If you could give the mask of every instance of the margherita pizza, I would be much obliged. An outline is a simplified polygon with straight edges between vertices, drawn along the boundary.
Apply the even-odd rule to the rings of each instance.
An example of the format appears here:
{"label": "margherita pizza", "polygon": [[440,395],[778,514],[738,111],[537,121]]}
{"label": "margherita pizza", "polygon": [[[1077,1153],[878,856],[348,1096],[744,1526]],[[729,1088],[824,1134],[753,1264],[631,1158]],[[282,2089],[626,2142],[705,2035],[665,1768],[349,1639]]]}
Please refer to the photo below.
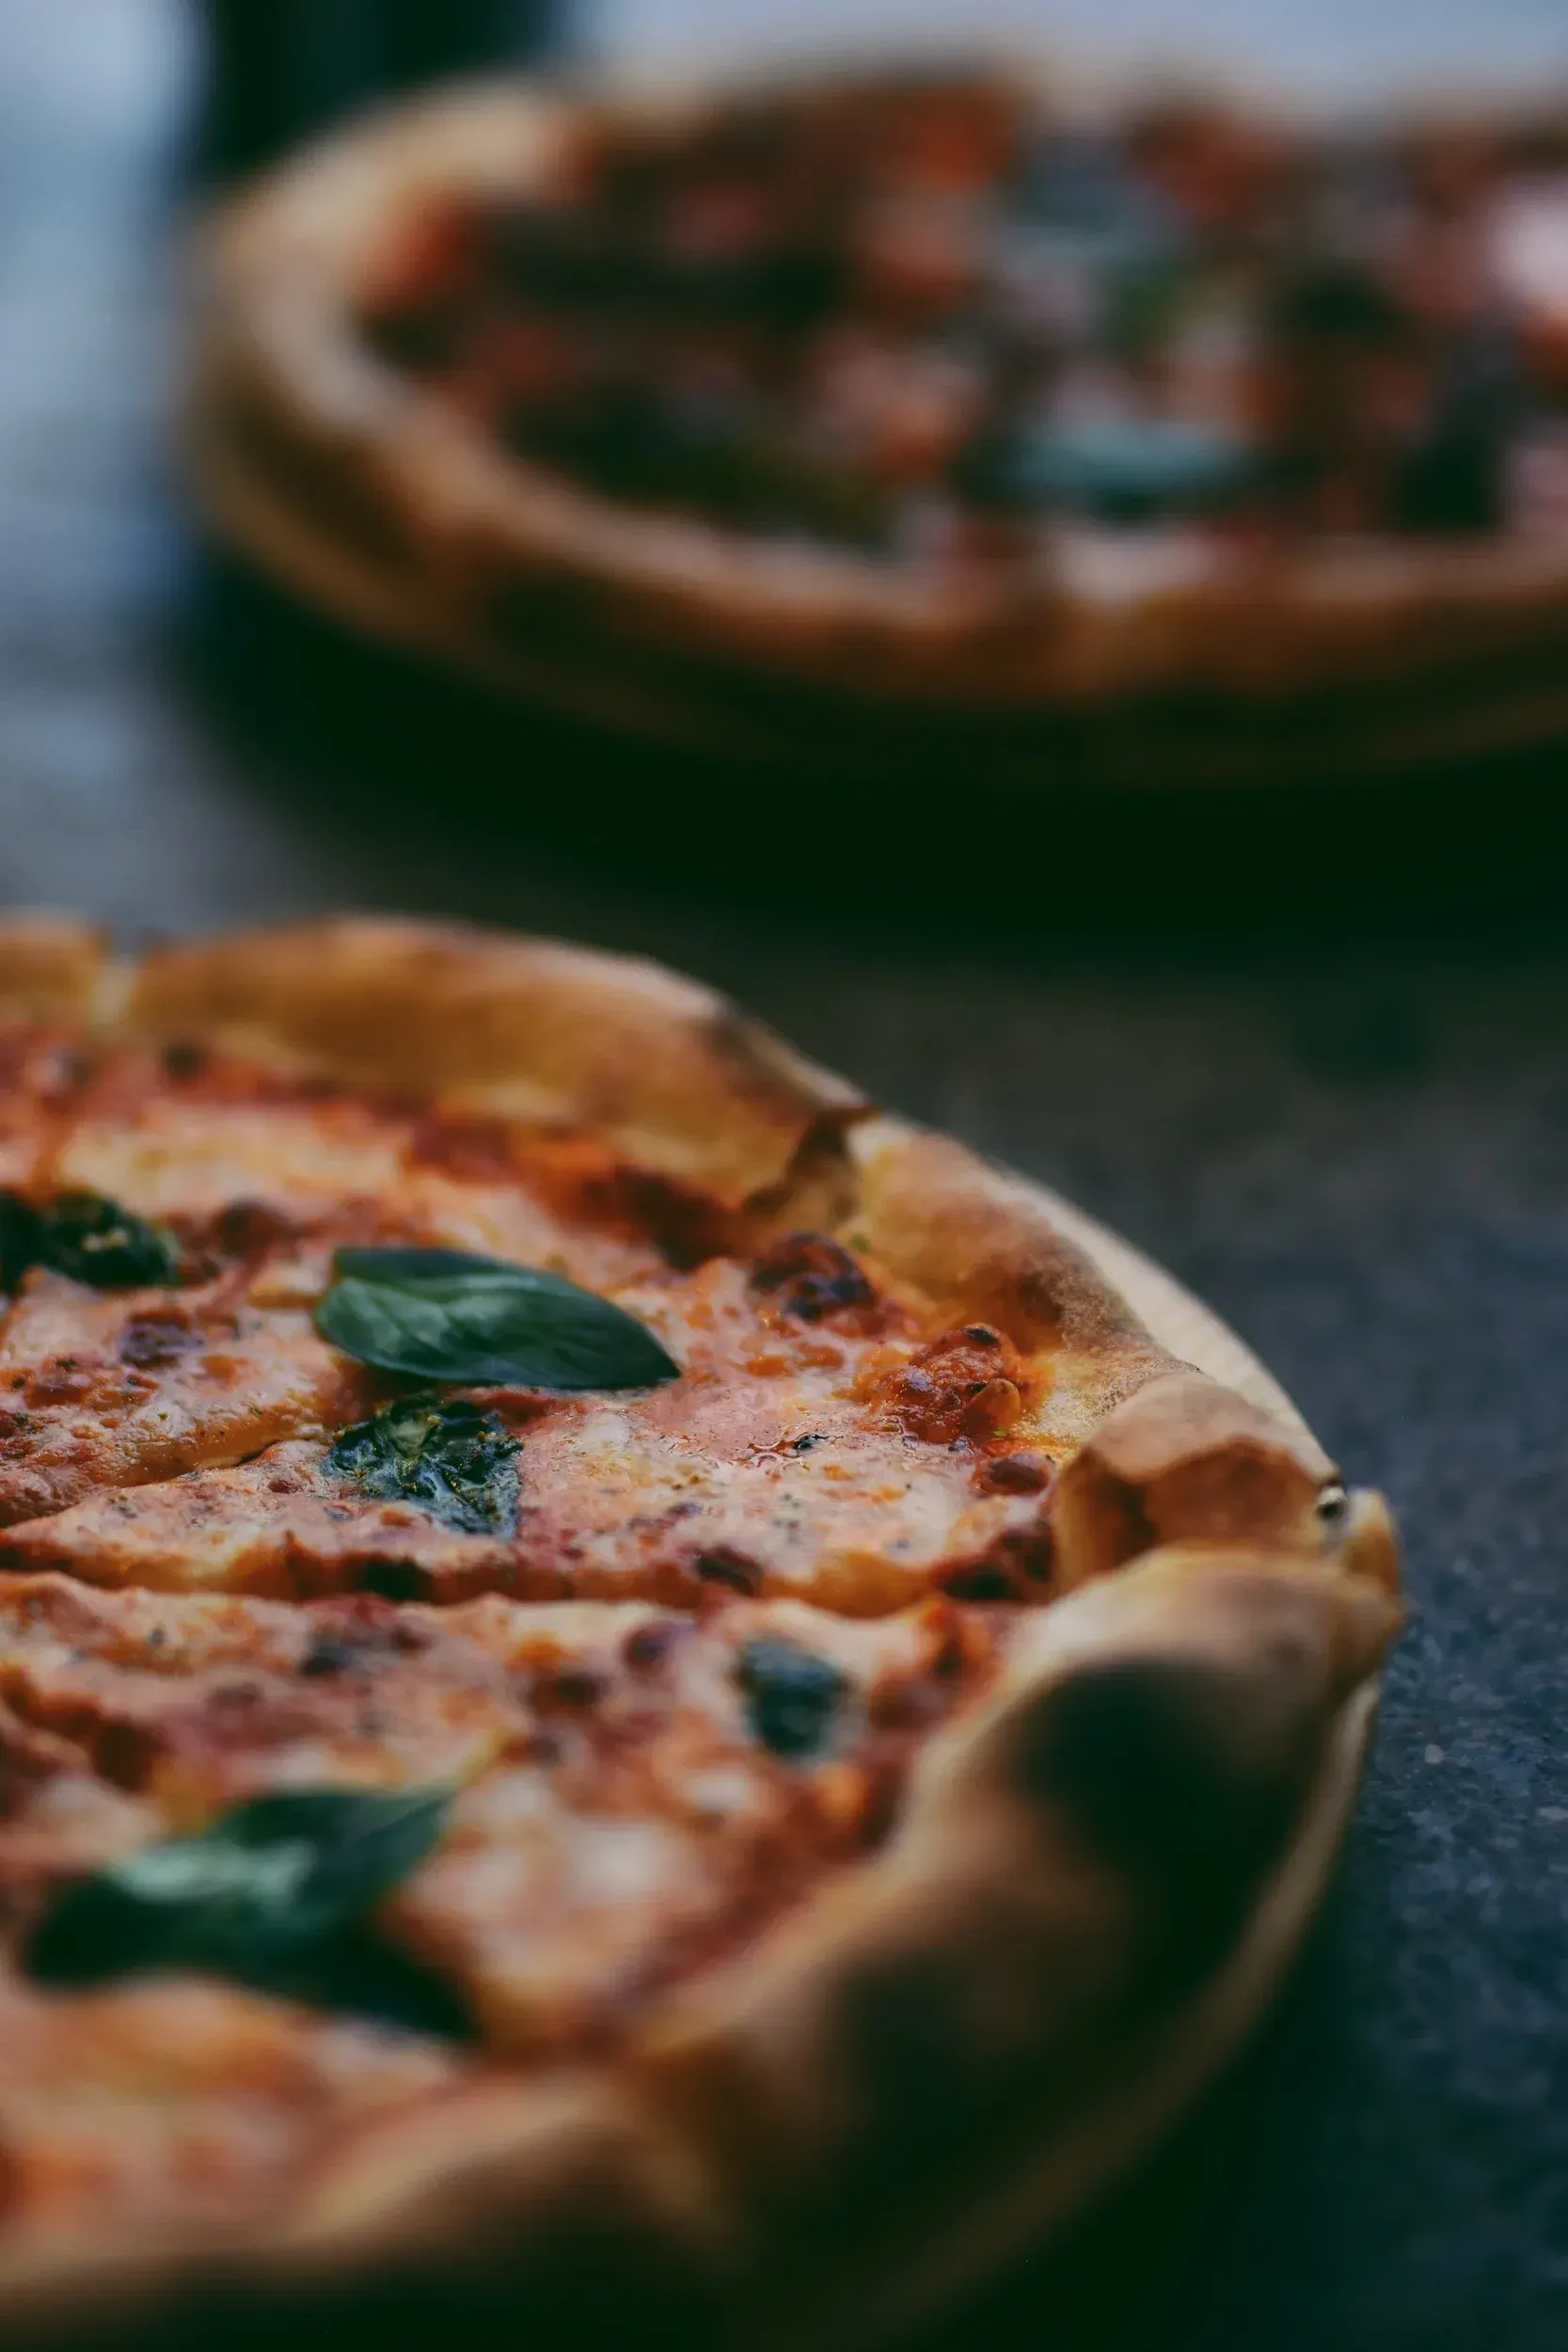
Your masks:
{"label": "margherita pizza", "polygon": [[0,1241],[0,2273],[8,2315],[126,2308],[171,2282],[291,2308],[347,2285],[503,2297],[515,2312],[550,2279],[639,2324],[651,2311],[757,2344],[885,2320],[905,2294],[979,2258],[1003,2216],[1059,2212],[1148,2134],[1255,2013],[1322,1883],[1372,1671],[1397,1620],[1392,1534],[1377,1499],[1354,1496],[1238,1348],[1244,1396],[1182,1359],[1135,1312],[1118,1268],[1165,1332],[1222,1361],[1224,1338],[1119,1245],[949,1141],[886,1118],[698,987],[651,966],[505,936],[372,919],[230,936],[114,963],[87,930],[45,918],[0,931],[5,1082]]}
{"label": "margherita pizza", "polygon": [[1302,774],[1533,736],[1568,716],[1568,112],[1561,98],[1529,119],[1304,128],[1223,103],[1131,105],[1118,117],[1053,109],[1005,81],[831,83],[684,106],[575,104],[512,88],[444,97],[345,135],[240,200],[216,233],[197,409],[198,470],[221,518],[265,561],[356,617],[605,717],[817,765],[961,761],[964,776]]}

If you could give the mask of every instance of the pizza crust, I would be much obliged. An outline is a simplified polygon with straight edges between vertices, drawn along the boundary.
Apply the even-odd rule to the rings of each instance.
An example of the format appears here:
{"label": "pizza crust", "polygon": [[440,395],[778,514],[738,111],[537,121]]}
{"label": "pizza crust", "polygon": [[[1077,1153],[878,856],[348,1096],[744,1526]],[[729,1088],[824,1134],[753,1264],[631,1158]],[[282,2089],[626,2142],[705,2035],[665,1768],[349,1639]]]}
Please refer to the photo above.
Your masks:
{"label": "pizza crust", "polygon": [[196,1037],[254,1058],[364,1088],[436,1095],[447,1104],[539,1126],[589,1124],[633,1160],[740,1208],[785,1180],[816,1141],[830,1137],[867,1107],[857,1093],[701,986],[642,960],[613,958],[552,941],[515,939],[462,927],[359,916],[157,950],[137,967],[119,1021],[126,1034],[168,1041]]}
{"label": "pizza crust", "polygon": [[[1037,1612],[990,1699],[926,1749],[900,1824],[878,1855],[839,1874],[735,1963],[662,2000],[617,2059],[530,2076],[489,2072],[361,2135],[302,2180],[291,2203],[227,2244],[30,2246],[7,2257],[7,2316],[117,2318],[169,2289],[299,2303],[357,2284],[524,2300],[564,2280],[759,2346],[824,2340],[847,2312],[863,2333],[894,2310],[916,2236],[930,2293],[987,2256],[1003,2208],[1021,2225],[1059,2217],[1163,2122],[1253,2020],[1319,1896],[1354,1778],[1372,1672],[1398,1622],[1392,1531],[1375,1498],[1342,1508],[1331,1464],[1227,1333],[1130,1254],[1064,1232],[1046,1197],[942,1139],[884,1118],[699,988],[649,966],[462,929],[385,919],[295,926],[160,950],[100,995],[102,1034],[232,1046],[354,1085],[420,1089],[526,1121],[595,1123],[646,1164],[716,1190],[736,1212],[785,1207],[802,1171],[884,1274],[956,1317],[985,1316],[1024,1349],[1063,1358],[1078,1412],[1057,1529],[1069,1596]],[[87,948],[0,932],[0,1010],[87,993]],[[1213,1351],[1259,1383],[1246,1399],[1183,1361]]]}
{"label": "pizza crust", "polygon": [[692,517],[637,512],[508,452],[373,355],[355,326],[355,305],[392,225],[442,191],[528,187],[579,123],[698,114],[699,103],[637,100],[592,109],[519,86],[493,85],[432,97],[325,142],[220,213],[204,246],[203,305],[189,419],[195,481],[221,526],[266,566],[355,622],[591,718],[728,754],[863,771],[961,756],[967,773],[1022,787],[1068,776],[1145,783],[1307,776],[1534,740],[1567,716],[1568,556],[1548,538],[1499,535],[1485,542],[1323,541],[1234,575],[1177,564],[1154,547],[1103,551],[1068,536],[1052,569],[933,584],[834,548],[771,545]]}
{"label": "pizza crust", "polygon": [[47,1024],[91,1021],[98,1009],[100,988],[110,962],[107,945],[100,930],[70,915],[41,912],[7,914],[0,924],[0,1005],[14,1016]]}

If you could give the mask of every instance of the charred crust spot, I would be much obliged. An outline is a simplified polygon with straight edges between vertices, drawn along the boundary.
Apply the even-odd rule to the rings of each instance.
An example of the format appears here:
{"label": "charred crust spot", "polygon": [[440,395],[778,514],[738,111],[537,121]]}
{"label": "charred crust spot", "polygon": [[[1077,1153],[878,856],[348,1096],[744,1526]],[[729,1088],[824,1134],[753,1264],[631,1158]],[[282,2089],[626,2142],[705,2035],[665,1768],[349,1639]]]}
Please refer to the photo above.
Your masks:
{"label": "charred crust spot", "polygon": [[1005,1343],[1001,1334],[991,1327],[982,1324],[974,1324],[962,1327],[960,1336],[976,1346],[989,1349],[1001,1349]]}
{"label": "charred crust spot", "polygon": [[762,1588],[765,1571],[754,1558],[734,1547],[721,1544],[697,1553],[691,1563],[693,1572],[702,1581],[721,1586],[749,1597],[753,1596]]}
{"label": "charred crust spot", "polygon": [[1039,1494],[1047,1490],[1054,1479],[1053,1466],[1046,1457],[1027,1452],[992,1456],[981,1464],[975,1473],[975,1484],[983,1492],[1009,1495]]}
{"label": "charred crust spot", "polygon": [[530,1694],[534,1704],[545,1708],[559,1708],[574,1711],[589,1708],[598,1704],[606,1695],[609,1686],[605,1676],[586,1666],[567,1664],[547,1669],[532,1681]]}
{"label": "charred crust spot", "polygon": [[139,1370],[155,1370],[172,1365],[198,1343],[198,1337],[177,1313],[149,1313],[132,1318],[122,1333],[117,1352],[119,1362]]}
{"label": "charred crust spot", "polygon": [[418,1563],[407,1559],[372,1559],[365,1564],[360,1580],[363,1590],[395,1602],[415,1600],[424,1597],[426,1586],[425,1572]]}
{"label": "charred crust spot", "polygon": [[695,1267],[725,1248],[727,1220],[718,1201],[701,1190],[651,1171],[624,1165],[585,1178],[579,1192],[580,1208],[587,1216],[651,1243],[673,1269],[683,1271]]}
{"label": "charred crust spot", "polygon": [[1337,1482],[1325,1486],[1319,1495],[1315,1506],[1317,1517],[1326,1531],[1335,1532],[1343,1524],[1349,1511],[1349,1496],[1344,1486]]}
{"label": "charred crust spot", "polygon": [[209,1056],[206,1048],[193,1041],[177,1039],[165,1047],[162,1057],[163,1067],[166,1075],[176,1083],[188,1082],[201,1075],[208,1065]]}
{"label": "charred crust spot", "polygon": [[1281,1754],[1274,1741],[1258,1742],[1256,1723],[1233,1675],[1180,1659],[1123,1658],[1083,1667],[1047,1694],[1019,1726],[1014,1769],[1033,1798],[1059,1806],[1088,1848],[1152,1890],[1173,1938],[1172,1963],[1203,1963],[1233,1928],[1238,1910],[1288,1829],[1300,1802],[1311,1758],[1309,1742]]}
{"label": "charred crust spot", "polygon": [[838,1243],[821,1234],[799,1231],[778,1240],[754,1262],[752,1271],[752,1286],[766,1294],[777,1294],[781,1311],[812,1324],[845,1310],[864,1310],[875,1306],[878,1295],[857,1261]]}
{"label": "charred crust spot", "polygon": [[651,1622],[635,1628],[626,1635],[623,1647],[623,1654],[628,1667],[638,1673],[654,1673],[668,1661],[684,1629],[680,1620],[671,1618]]}
{"label": "charred crust spot", "polygon": [[352,1671],[360,1662],[362,1652],[338,1634],[317,1633],[300,1662],[299,1673],[307,1677],[330,1677]]}
{"label": "charred crust spot", "polygon": [[1053,1565],[1053,1548],[1049,1521],[1044,1518],[1006,1530],[990,1548],[983,1558],[957,1565],[942,1577],[942,1589],[955,1597],[979,1601],[1037,1600],[1040,1587],[1050,1582]]}
{"label": "charred crust spot", "polygon": [[211,1246],[226,1257],[246,1259],[257,1255],[293,1231],[292,1221],[278,1210],[262,1201],[241,1200],[229,1203],[217,1213],[211,1230]]}
{"label": "charred crust spot", "polygon": [[156,1765],[162,1742],[149,1726],[124,1722],[105,1724],[92,1744],[93,1763],[103,1777],[116,1787],[134,1792],[145,1788]]}
{"label": "charred crust spot", "polygon": [[1005,1601],[1011,1597],[1012,1587],[1007,1575],[1000,1566],[986,1562],[948,1571],[942,1579],[942,1588],[955,1597],[980,1602]]}

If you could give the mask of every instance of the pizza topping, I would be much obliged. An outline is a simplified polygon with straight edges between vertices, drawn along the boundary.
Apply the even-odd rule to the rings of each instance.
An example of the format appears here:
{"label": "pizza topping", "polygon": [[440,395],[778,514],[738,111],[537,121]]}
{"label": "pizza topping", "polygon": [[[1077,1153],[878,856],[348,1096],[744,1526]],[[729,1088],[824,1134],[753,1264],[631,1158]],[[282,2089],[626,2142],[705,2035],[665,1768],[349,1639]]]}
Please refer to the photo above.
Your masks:
{"label": "pizza topping", "polygon": [[1506,498],[1510,450],[1568,404],[1568,180],[1528,126],[1468,143],[1412,133],[1326,136],[1215,105],[1142,108],[1099,126],[1038,117],[1020,93],[987,93],[988,137],[956,181],[929,130],[968,120],[974,89],[955,79],[939,88],[846,83],[709,113],[681,129],[586,133],[570,167],[532,194],[429,199],[430,218],[398,222],[361,302],[372,344],[520,454],[637,504],[696,509],[762,536],[812,535],[918,567],[1033,562],[1053,540],[1177,524],[1220,559],[1317,532],[1485,532],[1515,523]]}
{"label": "pizza topping", "polygon": [[64,1509],[84,1499],[212,1465],[245,1461],[277,1440],[304,1433],[323,1435],[366,1410],[371,1401],[363,1373],[319,1340],[302,1311],[259,1309],[246,1297],[245,1271],[180,1292],[177,1307],[164,1292],[94,1292],[39,1267],[11,1302],[0,1336],[0,1526]]}
{"label": "pizza topping", "polygon": [[[0,2020],[51,1990],[131,2012],[158,1971],[227,1979],[239,2018],[289,2002],[302,2037],[345,2010],[523,2059],[609,2047],[663,1991],[726,1959],[887,1834],[921,1740],[990,1685],[1020,1600],[1039,1599],[1050,1565],[1046,1469],[980,1467],[1021,1461],[1037,1375],[1002,1332],[979,1323],[943,1331],[934,1310],[877,1289],[855,1246],[810,1229],[758,1245],[767,1226],[629,1165],[596,1138],[250,1070],[237,1056],[116,1052],[83,1067],[18,1188],[5,1237],[14,1289],[0,1336]],[[150,2121],[151,2141],[184,2148],[174,2122]]]}
{"label": "pizza topping", "polygon": [[42,1982],[74,1988],[153,1970],[197,1969],[322,2003],[343,1931],[353,1927],[433,1849],[444,1827],[451,1791],[440,1788],[406,1789],[296,1788],[261,1796],[226,1812],[197,1834],[142,1845],[91,1875],[66,1884],[36,1924],[24,1956],[30,1974]]}
{"label": "pizza topping", "polygon": [[0,1194],[0,1279],[8,1290],[14,1290],[29,1268],[38,1265],[101,1290],[170,1284],[178,1279],[181,1254],[169,1233],[107,1199],[85,1190],[60,1193],[40,1207],[12,1193]]}
{"label": "pizza topping", "polygon": [[335,1252],[333,1283],[315,1311],[321,1334],[364,1363],[427,1380],[532,1388],[563,1392],[643,1388],[678,1377],[679,1368],[646,1326],[612,1303],[552,1272],[451,1248],[348,1248]]}
{"label": "pizza topping", "polygon": [[468,1403],[416,1397],[398,1401],[339,1435],[325,1455],[325,1470],[341,1476],[369,1497],[415,1502],[445,1525],[465,1534],[509,1535],[515,1526],[518,1488],[515,1441],[497,1418]]}
{"label": "pizza topping", "polygon": [[983,1491],[1014,1494],[1037,1494],[1049,1487],[1053,1477],[1052,1465],[1042,1456],[1029,1452],[994,1455],[982,1463],[976,1472],[976,1483]]}
{"label": "pizza topping", "polygon": [[692,1557],[692,1572],[705,1583],[718,1585],[747,1596],[757,1594],[766,1582],[766,1572],[761,1563],[752,1555],[733,1545],[718,1544],[698,1551]]}
{"label": "pizza topping", "polygon": [[1220,512],[1237,503],[1254,481],[1256,456],[1235,434],[1220,426],[1161,416],[1118,401],[1102,399],[1043,422],[1025,423],[978,437],[962,453],[957,478],[975,505],[1033,509],[1061,507],[1109,522],[1132,524],[1174,514]]}
{"label": "pizza topping", "polygon": [[5,2147],[8,2248],[30,2233],[94,2247],[166,2238],[172,2227],[194,2233],[246,2228],[297,2193],[301,2180],[342,2137],[428,2106],[468,2079],[473,2059],[450,2043],[267,2000],[220,1979],[147,1977],[67,1997],[10,1974],[0,1979],[0,2039],[6,2072]]}
{"label": "pizza topping", "polygon": [[135,1316],[126,1326],[116,1349],[119,1361],[139,1371],[159,1371],[178,1361],[192,1346],[198,1343],[198,1335],[185,1319],[172,1312],[150,1312]]}
{"label": "pizza topping", "polygon": [[844,1677],[834,1665],[794,1642],[777,1637],[756,1636],[745,1643],[737,1660],[736,1677],[745,1695],[748,1721],[758,1739],[775,1753],[791,1758],[818,1754],[828,1743],[847,1690]]}
{"label": "pizza topping", "polygon": [[775,1295],[781,1311],[813,1324],[846,1309],[864,1309],[876,1304],[876,1292],[856,1260],[839,1243],[820,1234],[796,1232],[775,1243],[752,1266],[752,1279],[757,1290]]}
{"label": "pizza topping", "polygon": [[874,1392],[909,1435],[931,1443],[989,1442],[1015,1427],[1022,1414],[1026,1374],[1014,1349],[990,1326],[976,1325],[942,1333],[888,1370],[875,1384]]}
{"label": "pizza topping", "polygon": [[884,1835],[920,1738],[988,1686],[1012,1635],[1009,1613],[969,1613],[939,1598],[879,1622],[856,1623],[786,1602],[735,1600],[686,1621],[641,1604],[520,1604],[491,1597],[444,1611],[356,1596],[305,1603],[91,1590],[60,1576],[0,1578],[3,1691],[27,1766],[0,1819],[0,1938],[52,1983],[99,1982],[152,1965],[214,1971],[300,1999],[437,2024],[440,1987],[458,2033],[468,2015],[494,2047],[557,2053],[616,2034],[650,1993],[721,1957]]}

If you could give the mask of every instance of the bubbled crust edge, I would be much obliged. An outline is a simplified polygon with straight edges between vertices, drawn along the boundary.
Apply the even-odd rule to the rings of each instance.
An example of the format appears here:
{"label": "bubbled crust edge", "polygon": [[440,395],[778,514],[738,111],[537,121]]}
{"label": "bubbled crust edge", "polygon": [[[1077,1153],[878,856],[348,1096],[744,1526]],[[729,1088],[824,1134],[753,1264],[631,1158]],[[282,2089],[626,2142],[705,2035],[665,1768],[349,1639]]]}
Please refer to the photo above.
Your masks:
{"label": "bubbled crust edge", "polygon": [[866,1107],[855,1089],[812,1064],[711,991],[649,961],[466,926],[363,915],[244,932],[155,950],[137,966],[125,993],[119,1025],[129,1033],[166,1039],[196,1037],[272,1062],[362,1087],[428,1092],[453,1106],[540,1125],[590,1125],[635,1161],[740,1207],[784,1182],[813,1140],[828,1140]]}
{"label": "bubbled crust edge", "polygon": [[13,1016],[46,1024],[93,1024],[99,1016],[101,993],[111,965],[109,946],[102,930],[72,915],[46,910],[29,910],[0,915],[0,1008]]}
{"label": "bubbled crust edge", "polygon": [[[831,548],[779,550],[693,518],[640,514],[504,452],[375,357],[352,327],[352,294],[388,219],[441,189],[526,184],[579,122],[700,116],[702,99],[634,98],[593,105],[499,83],[428,98],[325,141],[226,206],[201,244],[200,315],[190,416],[195,477],[217,516],[251,552],[356,619],[531,693],[721,750],[841,759],[832,711],[851,703],[908,752],[931,713],[961,715],[973,730],[965,754],[1008,781],[1038,781],[1071,753],[1142,780],[1322,772],[1326,762],[1420,758],[1537,735],[1567,709],[1560,674],[1568,630],[1568,556],[1541,541],[1417,546],[1389,538],[1307,549],[1238,580],[1140,581],[1113,596],[1084,594],[1068,568],[1026,581],[926,584]],[[1089,715],[1120,710],[1104,747],[1027,732],[1029,720]],[[1303,700],[1331,688],[1340,697],[1332,724],[1302,730]],[[1146,707],[1157,722],[1148,754],[1132,716]],[[818,690],[827,699],[814,716],[789,698]]]}
{"label": "bubbled crust edge", "polygon": [[[1387,1532],[1356,1523],[1339,1544],[1174,1544],[1040,1612],[985,1706],[927,1750],[897,1835],[721,1972],[663,2006],[624,2061],[524,2080],[491,2073],[337,2149],[243,2242],[21,2249],[0,2274],[5,2331],[69,2322],[103,2341],[163,2296],[265,2296],[284,2310],[440,2277],[509,2306],[560,2285],[563,2260],[623,2282],[628,2310],[656,2308],[688,2334],[768,2344],[874,2335],[918,2276],[936,2293],[986,2261],[1006,2209],[1030,2228],[1063,2217],[1158,2130],[1255,2020],[1320,1896],[1357,1772],[1374,1663],[1397,1623]],[[592,1120],[690,1179],[784,1191],[809,1141],[841,1156],[854,1199],[845,1219],[899,1282],[957,1313],[984,1313],[1069,1360],[1097,1431],[1117,1426],[1143,1471],[1137,1414],[1178,1382],[1229,1397],[1181,1361],[1239,1345],[1163,1276],[1134,1301],[1101,1266],[1092,1225],[1065,1236],[1048,1198],[943,1138],[884,1118],[690,981],[590,951],[411,920],[344,918],[157,949],[138,966],[107,966],[93,934],[69,927],[0,924],[0,1008],[36,1015],[43,994],[103,1032],[211,1041],[358,1084],[422,1085],[520,1117]],[[1120,1851],[1116,1821],[1038,1742],[1067,1688],[1087,1689],[1092,1755],[1097,1686],[1116,1692],[1130,1678],[1193,1769],[1204,1771],[1205,1709],[1184,1751],[1184,1693],[1225,1688],[1259,1733],[1258,1757],[1227,1760],[1242,1816],[1254,1796],[1273,1814],[1213,1903],[1196,1902],[1200,1964],[1170,1976],[1162,1938],[1193,1892],[1161,1875],[1160,1856]],[[956,2121],[922,2266],[911,2267],[907,2222],[879,2202],[909,2121],[888,2088],[880,2016],[942,2022]],[[993,2130],[997,2068],[987,2014],[1011,2019],[1006,2077],[1037,2085],[1028,2129]],[[848,2249],[811,2208],[811,2185],[828,2178],[864,2224]],[[1250,1403],[1298,1475],[1327,1470],[1310,1438]],[[478,1003],[488,1016],[445,1054],[441,1030]]]}

